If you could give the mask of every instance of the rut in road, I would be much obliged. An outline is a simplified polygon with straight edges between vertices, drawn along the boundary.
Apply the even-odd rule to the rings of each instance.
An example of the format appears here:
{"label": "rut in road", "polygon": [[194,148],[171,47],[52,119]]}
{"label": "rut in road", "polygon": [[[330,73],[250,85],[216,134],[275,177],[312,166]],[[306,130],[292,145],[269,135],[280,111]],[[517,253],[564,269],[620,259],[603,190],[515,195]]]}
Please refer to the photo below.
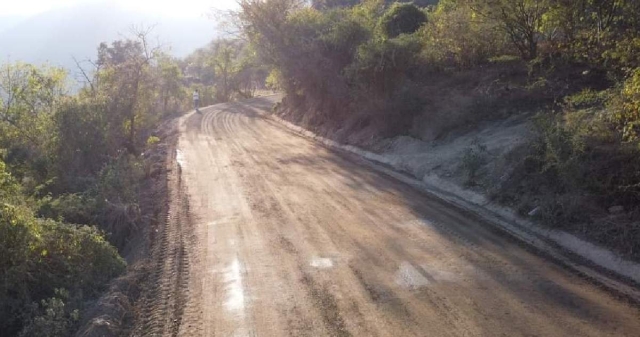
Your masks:
{"label": "rut in road", "polygon": [[148,306],[147,335],[170,336],[604,336],[636,336],[640,328],[638,309],[537,255],[462,211],[290,132],[262,115],[276,100],[272,97],[214,106],[183,118],[175,157],[181,168],[172,174],[171,210],[165,235],[160,233],[157,279],[161,281]]}
{"label": "rut in road", "polygon": [[193,222],[189,217],[188,200],[182,179],[181,168],[176,157],[176,152],[172,151],[167,165],[170,172],[167,183],[169,192],[169,203],[167,207],[166,221],[162,223],[152,234],[151,259],[152,263],[149,277],[145,282],[145,291],[142,298],[141,319],[133,329],[132,336],[177,336],[182,322],[187,296],[190,271],[190,261],[188,253],[189,248],[196,239],[193,235]]}

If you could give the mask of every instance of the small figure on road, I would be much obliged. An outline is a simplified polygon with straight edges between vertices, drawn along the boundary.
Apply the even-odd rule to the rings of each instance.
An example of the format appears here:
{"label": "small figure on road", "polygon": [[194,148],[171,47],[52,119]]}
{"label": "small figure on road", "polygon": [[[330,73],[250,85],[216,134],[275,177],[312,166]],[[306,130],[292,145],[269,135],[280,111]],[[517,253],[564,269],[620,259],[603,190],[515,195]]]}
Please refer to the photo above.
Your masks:
{"label": "small figure on road", "polygon": [[194,109],[195,107],[196,112],[200,113],[199,108],[199,93],[197,89],[193,92]]}

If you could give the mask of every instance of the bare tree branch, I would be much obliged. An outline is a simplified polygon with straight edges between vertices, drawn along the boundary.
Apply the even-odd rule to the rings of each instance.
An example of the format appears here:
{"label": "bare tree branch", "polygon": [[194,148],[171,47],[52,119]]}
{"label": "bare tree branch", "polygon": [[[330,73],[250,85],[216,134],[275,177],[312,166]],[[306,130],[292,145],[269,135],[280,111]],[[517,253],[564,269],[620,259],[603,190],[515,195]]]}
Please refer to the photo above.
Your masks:
{"label": "bare tree branch", "polygon": [[96,91],[93,81],[88,75],[82,67],[79,61],[74,57],[73,56],[73,60],[76,65],[76,66],[86,81],[90,86],[92,93],[95,93]]}

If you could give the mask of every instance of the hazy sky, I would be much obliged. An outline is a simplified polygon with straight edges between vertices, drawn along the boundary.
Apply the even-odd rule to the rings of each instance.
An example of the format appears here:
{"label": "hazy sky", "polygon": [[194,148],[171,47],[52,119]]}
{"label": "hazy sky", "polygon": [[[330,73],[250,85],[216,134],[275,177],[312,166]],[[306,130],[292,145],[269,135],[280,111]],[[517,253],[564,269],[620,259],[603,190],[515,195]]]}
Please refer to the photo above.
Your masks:
{"label": "hazy sky", "polygon": [[170,17],[199,17],[209,12],[211,8],[217,8],[221,9],[234,7],[237,0],[107,0],[4,0],[0,0],[0,16],[29,16],[53,9],[71,6],[84,3],[114,3],[119,5],[124,8],[137,10]]}

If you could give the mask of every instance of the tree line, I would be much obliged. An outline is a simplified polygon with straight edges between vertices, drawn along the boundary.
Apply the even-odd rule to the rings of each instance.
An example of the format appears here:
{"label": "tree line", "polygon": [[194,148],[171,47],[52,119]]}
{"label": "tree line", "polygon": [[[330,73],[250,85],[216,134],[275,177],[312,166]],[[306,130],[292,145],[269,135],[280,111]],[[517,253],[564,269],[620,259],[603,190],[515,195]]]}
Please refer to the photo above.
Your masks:
{"label": "tree line", "polygon": [[[40,66],[18,62],[0,65],[0,275],[0,329],[2,335],[37,336],[68,336],[78,327],[84,309],[105,290],[110,280],[124,272],[127,264],[119,254],[147,217],[140,208],[143,183],[158,173],[150,156],[160,139],[154,132],[162,120],[191,109],[191,91],[201,89],[203,103],[211,104],[254,95],[258,76],[244,44],[226,40],[219,40],[183,59],[174,58],[150,41],[151,29],[134,29],[130,38],[99,44],[95,60],[77,60],[78,68],[70,71],[46,65]],[[80,79],[81,86],[73,85],[72,72]]]}

